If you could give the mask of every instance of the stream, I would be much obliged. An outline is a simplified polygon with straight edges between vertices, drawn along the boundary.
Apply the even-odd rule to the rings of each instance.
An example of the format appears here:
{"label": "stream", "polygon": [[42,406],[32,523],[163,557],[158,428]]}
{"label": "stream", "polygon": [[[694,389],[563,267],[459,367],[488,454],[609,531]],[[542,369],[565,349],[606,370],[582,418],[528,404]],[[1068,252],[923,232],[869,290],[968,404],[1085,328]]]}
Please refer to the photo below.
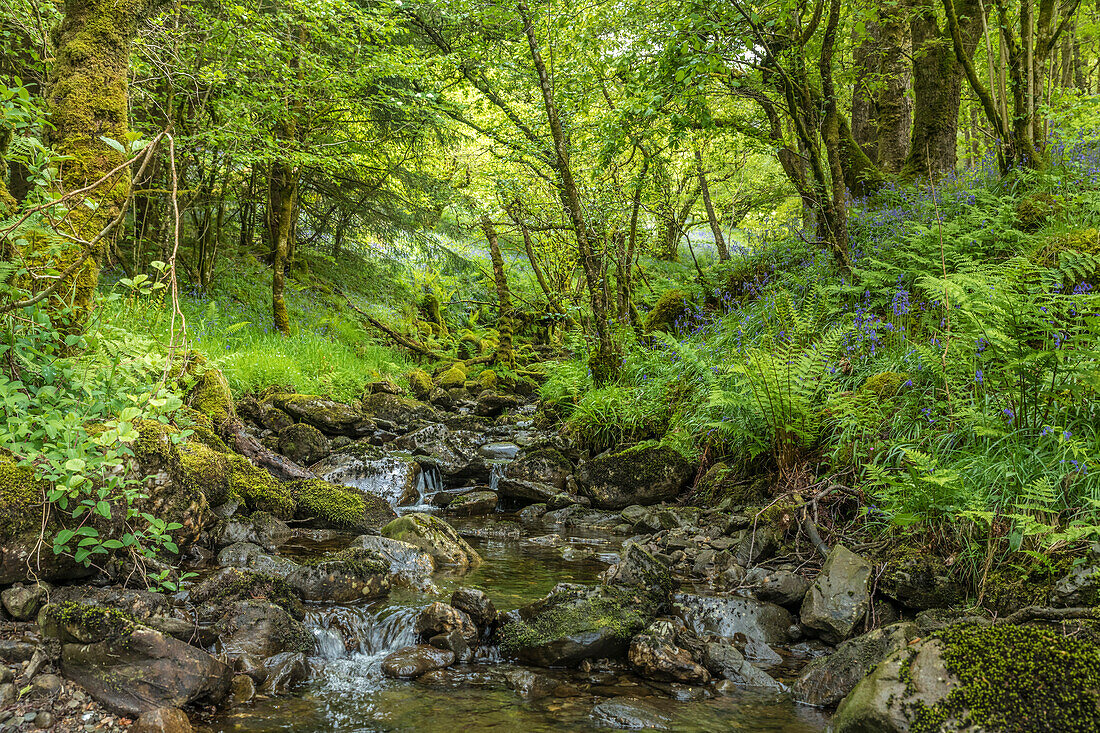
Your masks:
{"label": "stream", "polygon": [[[355,605],[313,604],[305,619],[317,640],[309,680],[290,696],[262,699],[207,720],[203,729],[211,733],[283,731],[298,733],[390,731],[538,731],[632,729],[691,731],[780,731],[796,733],[826,730],[827,718],[819,710],[794,704],[786,695],[731,685],[702,687],[644,681],[621,665],[585,671],[530,669],[563,682],[554,695],[526,700],[509,684],[509,677],[526,669],[503,661],[495,647],[481,646],[472,664],[461,665],[412,681],[391,680],[381,674],[381,662],[388,653],[416,642],[413,626],[419,611],[434,600],[446,601],[456,587],[466,586],[484,590],[502,613],[540,598],[561,582],[596,584],[600,572],[616,559],[622,538],[607,532],[546,527],[543,535],[514,537],[519,526],[509,515],[498,513],[489,518],[446,518],[472,543],[486,562],[465,576],[439,571],[432,577],[439,594],[396,588],[386,599]],[[310,547],[307,542],[296,549],[303,554],[331,551],[340,546]],[[511,530],[508,540],[484,538],[508,533],[492,530]],[[415,508],[424,511],[423,496]]]}

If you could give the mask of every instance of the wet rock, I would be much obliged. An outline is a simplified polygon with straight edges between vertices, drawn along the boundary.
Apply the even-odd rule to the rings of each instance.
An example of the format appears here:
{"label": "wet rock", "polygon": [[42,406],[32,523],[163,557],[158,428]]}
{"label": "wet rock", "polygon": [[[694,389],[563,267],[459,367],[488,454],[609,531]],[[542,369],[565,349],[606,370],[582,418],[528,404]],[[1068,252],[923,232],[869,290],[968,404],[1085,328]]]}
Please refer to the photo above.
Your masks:
{"label": "wet rock", "polygon": [[672,590],[673,584],[668,563],[636,542],[628,542],[624,546],[620,563],[609,568],[604,575],[607,582],[644,588],[657,597],[662,604],[668,602]]}
{"label": "wet rock", "polygon": [[281,606],[262,601],[245,600],[234,603],[226,609],[224,617],[217,622],[214,627],[220,638],[219,644],[223,652],[230,657],[249,655],[263,659],[285,651],[310,652],[313,647],[313,635]]}
{"label": "wet rock", "polygon": [[506,460],[510,461],[516,458],[520,451],[520,447],[514,443],[508,442],[498,442],[481,445],[477,451],[484,457],[491,460]]}
{"label": "wet rock", "polygon": [[477,450],[484,442],[484,438],[478,434],[468,431],[457,430],[453,431],[440,424],[433,424],[402,436],[393,442],[396,447],[411,452],[421,465],[429,465],[435,468],[444,476],[455,482],[470,480],[488,483],[490,476],[490,464]]}
{"label": "wet rock", "polygon": [[691,684],[704,684],[710,680],[710,676],[706,669],[694,662],[688,652],[676,646],[670,638],[649,633],[635,635],[631,641],[628,652],[628,659],[633,667],[644,677],[661,681],[673,681]]}
{"label": "wet rock", "polygon": [[867,561],[838,544],[830,552],[820,574],[807,594],[801,608],[801,619],[804,626],[815,630],[824,641],[838,643],[849,637],[867,612],[870,600],[869,583],[872,568]]}
{"label": "wet rock", "polygon": [[515,669],[504,672],[504,678],[508,686],[515,691],[523,698],[527,700],[533,700],[555,696],[563,696],[558,693],[564,685],[561,681],[549,676],[524,669]]}
{"label": "wet rock", "polygon": [[917,626],[911,623],[903,623],[881,628],[842,643],[833,654],[812,660],[802,671],[797,679],[791,686],[791,693],[795,700],[808,704],[823,707],[837,704],[878,664],[888,656],[906,647],[918,634]]}
{"label": "wet rock", "polygon": [[165,707],[176,708],[199,702],[217,704],[228,695],[232,669],[202,650],[143,626],[133,624],[128,633],[117,628],[85,629],[89,637],[102,636],[100,640],[90,643],[66,643],[62,645],[61,666],[64,676],[81,686],[106,708],[120,714],[135,715]]}
{"label": "wet rock", "polygon": [[769,526],[757,527],[755,532],[751,530],[747,531],[740,543],[736,555],[736,559],[739,564],[745,567],[750,567],[771,558],[775,553],[780,544],[781,538],[777,530]]}
{"label": "wet rock", "polygon": [[293,532],[285,522],[266,512],[256,512],[251,517],[231,519],[222,525],[217,539],[217,546],[222,547],[239,543],[250,543],[261,547],[271,553],[293,537]]}
{"label": "wet rock", "polygon": [[1094,544],[1085,562],[1072,568],[1068,574],[1058,580],[1051,594],[1051,604],[1057,607],[1068,607],[1100,605],[1100,567],[1096,566],[1100,559],[1100,544]]}
{"label": "wet rock", "polygon": [[662,528],[655,512],[650,508],[639,505],[631,505],[622,510],[620,514],[623,521],[638,531],[656,531]]}
{"label": "wet rock", "polygon": [[451,599],[451,605],[469,616],[479,628],[485,629],[493,626],[496,622],[498,613],[493,603],[484,591],[472,588],[458,588],[453,593]]}
{"label": "wet rock", "polygon": [[546,503],[561,491],[551,484],[503,477],[497,483],[497,487],[501,495],[529,502]]}
{"label": "wet rock", "polygon": [[11,616],[16,620],[24,621],[35,618],[40,607],[46,599],[50,587],[45,584],[35,583],[29,584],[18,583],[0,593],[0,601]]}
{"label": "wet rock", "polygon": [[322,601],[334,603],[344,603],[356,600],[379,598],[388,594],[390,589],[389,563],[372,551],[360,548],[353,548],[323,561],[300,566],[286,576],[286,583],[306,601]]}
{"label": "wet rock", "polygon": [[676,498],[687,485],[695,471],[691,462],[669,447],[655,444],[642,444],[616,453],[607,453],[581,464],[576,471],[576,477],[582,494],[589,497],[596,508],[620,510],[633,504],[650,505]]}
{"label": "wet rock", "polygon": [[33,642],[21,639],[0,639],[0,660],[7,664],[16,664],[30,660],[37,647]]}
{"label": "wet rock", "polygon": [[702,656],[704,666],[711,674],[739,685],[772,689],[782,689],[782,685],[765,672],[759,669],[746,659],[734,645],[727,640],[706,642]]}
{"label": "wet rock", "polygon": [[278,442],[278,451],[292,461],[304,466],[309,466],[327,456],[332,450],[331,442],[321,431],[311,425],[304,423],[298,423],[284,428],[279,431]]}
{"label": "wet rock", "polygon": [[479,395],[474,410],[475,414],[486,417],[495,417],[506,411],[513,410],[523,404],[522,398],[512,395],[501,394],[487,390]]}
{"label": "wet rock", "polygon": [[408,459],[386,455],[375,449],[357,444],[343,451],[333,454],[313,468],[314,472],[325,481],[351,487],[363,492],[381,497],[392,506],[408,506],[416,503],[419,498],[422,468],[416,462]]}
{"label": "wet rock", "polygon": [[382,673],[389,677],[401,679],[414,679],[432,671],[445,668],[455,663],[455,655],[452,651],[438,648],[428,645],[419,645],[403,648],[388,655],[382,662]]}
{"label": "wet rock", "polygon": [[760,600],[787,607],[800,606],[810,587],[810,582],[800,575],[791,571],[783,570],[770,571],[758,567],[747,573],[743,582],[751,588],[755,597]]}
{"label": "wet rock", "polygon": [[552,486],[558,491],[566,490],[566,479],[574,470],[574,464],[555,448],[545,447],[525,452],[504,469],[504,478],[514,481],[527,482]]}
{"label": "wet rock", "polygon": [[952,579],[942,559],[928,555],[888,561],[879,577],[876,588],[880,593],[907,608],[915,610],[950,607],[966,598],[966,587],[961,583]]}
{"label": "wet rock", "polygon": [[193,729],[186,714],[178,708],[161,708],[141,714],[130,729],[130,733],[190,733]]}
{"label": "wet rock", "polygon": [[260,689],[262,693],[269,695],[282,694],[288,692],[296,685],[308,679],[310,668],[305,655],[300,652],[283,652],[264,660],[263,665],[264,681]]}
{"label": "wet rock", "polygon": [[447,566],[461,570],[476,567],[482,562],[480,555],[448,524],[439,518],[419,513],[412,513],[399,518],[386,525],[381,531],[382,536],[408,543],[420,548],[429,554],[437,567]]}
{"label": "wet rock", "polygon": [[793,621],[791,614],[780,606],[749,598],[733,596],[724,597],[704,596],[692,594],[675,594],[673,605],[673,613],[683,621],[687,628],[698,636],[710,634],[730,638],[742,637],[766,644],[786,644],[789,640],[787,630]]}
{"label": "wet rock", "polygon": [[412,426],[438,421],[439,415],[431,405],[408,398],[384,393],[376,393],[364,397],[362,401],[362,408],[364,412],[377,422],[389,424],[405,430]]}
{"label": "wet rock", "polygon": [[360,437],[370,434],[375,429],[375,425],[363,411],[357,407],[314,395],[286,394],[275,394],[268,397],[266,401],[300,421],[308,424],[328,435],[345,435],[351,437]]}
{"label": "wet rock", "polygon": [[479,516],[494,513],[499,500],[497,493],[490,491],[472,491],[453,498],[447,507],[447,513],[459,516]]}
{"label": "wet rock", "polygon": [[660,605],[659,599],[651,597],[645,590],[613,586],[589,586],[559,584],[544,598],[519,609],[500,632],[502,652],[523,662],[544,667],[573,666],[585,659],[623,656],[627,650],[631,637],[643,629],[653,617]]}
{"label": "wet rock", "polygon": [[351,546],[371,550],[381,556],[389,565],[393,583],[414,589],[427,590],[435,587],[430,578],[435,569],[432,557],[418,546],[386,537],[371,535],[363,535],[355,539]]}
{"label": "wet rock", "polygon": [[255,698],[257,690],[252,677],[247,674],[237,674],[232,678],[230,697],[233,705],[243,705],[249,703]]}
{"label": "wet rock", "polygon": [[672,718],[655,704],[652,700],[616,697],[599,702],[592,708],[591,717],[599,726],[624,729],[671,730],[673,723]]}
{"label": "wet rock", "polygon": [[526,506],[518,513],[518,517],[521,522],[526,525],[538,522],[547,511],[547,505],[544,503],[537,503]]}
{"label": "wet rock", "polygon": [[473,657],[473,652],[469,643],[458,630],[454,630],[447,633],[442,633],[435,635],[428,639],[428,644],[434,647],[451,651],[455,654],[456,663],[467,663],[471,661]]}
{"label": "wet rock", "polygon": [[[36,529],[0,538],[0,585],[26,581],[28,577],[28,567],[33,569],[35,574],[40,581],[59,583],[82,579],[94,575],[95,569],[77,563],[67,554],[56,555],[52,552],[38,552],[40,545],[40,529]],[[0,497],[0,516],[5,516],[14,511],[22,511],[22,508],[7,507]]]}
{"label": "wet rock", "polygon": [[467,614],[450,605],[439,602],[434,602],[422,610],[418,616],[415,626],[416,633],[422,638],[427,638],[456,631],[470,644],[475,643],[479,636],[478,629],[472,618]]}
{"label": "wet rock", "polygon": [[559,492],[550,497],[547,501],[547,508],[551,511],[574,505],[578,505],[584,507],[589,507],[592,501],[586,497],[564,492]]}

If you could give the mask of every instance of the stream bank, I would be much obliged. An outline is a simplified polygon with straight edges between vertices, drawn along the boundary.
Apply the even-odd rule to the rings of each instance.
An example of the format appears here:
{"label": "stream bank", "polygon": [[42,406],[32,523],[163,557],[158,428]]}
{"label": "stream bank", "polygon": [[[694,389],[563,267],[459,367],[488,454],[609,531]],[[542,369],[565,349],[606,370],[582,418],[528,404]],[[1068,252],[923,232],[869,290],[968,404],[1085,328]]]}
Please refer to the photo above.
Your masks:
{"label": "stream bank", "polygon": [[[800,537],[790,509],[724,502],[704,508],[680,504],[698,468],[664,446],[645,444],[592,456],[534,418],[534,399],[467,384],[426,390],[427,402],[409,399],[398,386],[380,382],[356,405],[273,390],[236,404],[235,434],[318,477],[224,493],[222,480],[186,485],[204,500],[191,503],[187,569],[197,575],[188,590],[172,595],[125,588],[107,574],[82,583],[80,571],[53,565],[48,582],[13,584],[0,594],[6,614],[19,623],[28,659],[13,667],[0,699],[27,684],[46,691],[29,702],[45,710],[75,685],[105,708],[97,720],[138,720],[136,730],[315,731],[668,729],[675,730],[822,731],[838,703],[841,731],[888,719],[882,730],[908,730],[920,711],[904,702],[915,694],[925,710],[952,703],[952,686],[926,689],[897,683],[917,661],[921,679],[968,678],[952,654],[963,639],[942,634],[963,624],[1003,644],[1061,644],[1067,633],[1092,634],[1075,610],[1095,601],[1098,573],[1079,567],[1057,583],[1050,595],[1061,636],[1004,637],[990,618],[943,610],[964,595],[932,557],[881,560],[836,543],[822,561]],[[31,730],[39,713],[21,700],[2,723],[12,730]],[[200,436],[184,457],[215,450],[217,438]],[[1088,659],[1094,648],[1085,643],[1065,654]],[[1085,681],[1095,670],[1087,664],[1070,672]],[[167,469],[162,486],[177,486],[179,473]],[[27,552],[8,542],[4,560]],[[1063,730],[1089,730],[1072,719]]]}

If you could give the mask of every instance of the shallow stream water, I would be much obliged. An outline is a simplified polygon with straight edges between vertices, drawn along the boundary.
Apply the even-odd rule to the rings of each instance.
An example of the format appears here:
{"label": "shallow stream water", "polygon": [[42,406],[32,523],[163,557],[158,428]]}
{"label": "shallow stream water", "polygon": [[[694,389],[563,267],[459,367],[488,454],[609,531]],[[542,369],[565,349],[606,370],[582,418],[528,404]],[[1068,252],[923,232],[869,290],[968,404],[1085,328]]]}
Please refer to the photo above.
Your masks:
{"label": "shallow stream water", "polygon": [[[619,729],[697,731],[734,731],[804,733],[824,731],[828,721],[819,711],[794,704],[784,695],[741,688],[692,687],[641,680],[620,668],[583,674],[575,671],[532,669],[574,685],[576,695],[525,700],[508,685],[506,675],[520,668],[503,662],[494,648],[481,649],[473,664],[455,666],[427,682],[391,680],[380,674],[381,661],[391,651],[415,643],[413,627],[418,611],[436,599],[446,602],[455,588],[466,585],[484,590],[502,613],[542,597],[559,582],[596,583],[598,574],[613,561],[621,540],[610,534],[547,528],[543,534],[508,540],[469,538],[486,562],[465,576],[438,572],[433,578],[439,595],[399,589],[380,601],[352,606],[314,605],[306,619],[318,641],[310,680],[291,696],[261,700],[206,721],[202,729],[213,733],[281,731],[296,733],[399,731],[515,731],[522,733]],[[517,528],[498,514],[496,520],[447,518],[459,529]]]}

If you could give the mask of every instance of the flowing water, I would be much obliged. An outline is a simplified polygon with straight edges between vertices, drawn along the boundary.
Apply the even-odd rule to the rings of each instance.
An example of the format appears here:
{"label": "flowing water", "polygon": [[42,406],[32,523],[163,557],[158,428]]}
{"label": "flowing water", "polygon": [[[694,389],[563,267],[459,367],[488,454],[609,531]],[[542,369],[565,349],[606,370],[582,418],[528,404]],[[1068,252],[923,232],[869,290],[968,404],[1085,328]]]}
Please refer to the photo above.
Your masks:
{"label": "flowing water", "polygon": [[381,601],[351,606],[312,606],[306,619],[317,640],[311,680],[292,696],[261,700],[208,721],[204,728],[212,733],[282,731],[297,733],[392,731],[516,731],[521,732],[606,730],[610,728],[656,729],[680,731],[788,731],[792,733],[823,731],[827,720],[815,710],[794,705],[785,696],[732,687],[724,695],[709,689],[647,682],[620,670],[586,675],[566,670],[534,670],[573,685],[576,695],[525,700],[507,684],[506,674],[521,669],[500,659],[496,648],[482,648],[471,665],[457,665],[428,683],[391,680],[380,674],[381,661],[389,652],[416,642],[413,626],[419,610],[434,600],[447,600],[455,587],[470,586],[484,590],[502,612],[542,597],[558,582],[594,583],[620,547],[614,536],[589,532],[551,533],[527,539],[515,539],[514,525],[499,514],[495,520],[453,520],[456,527],[484,535],[511,536],[509,540],[470,538],[486,562],[465,576],[438,572],[433,579],[439,595],[399,589]]}

